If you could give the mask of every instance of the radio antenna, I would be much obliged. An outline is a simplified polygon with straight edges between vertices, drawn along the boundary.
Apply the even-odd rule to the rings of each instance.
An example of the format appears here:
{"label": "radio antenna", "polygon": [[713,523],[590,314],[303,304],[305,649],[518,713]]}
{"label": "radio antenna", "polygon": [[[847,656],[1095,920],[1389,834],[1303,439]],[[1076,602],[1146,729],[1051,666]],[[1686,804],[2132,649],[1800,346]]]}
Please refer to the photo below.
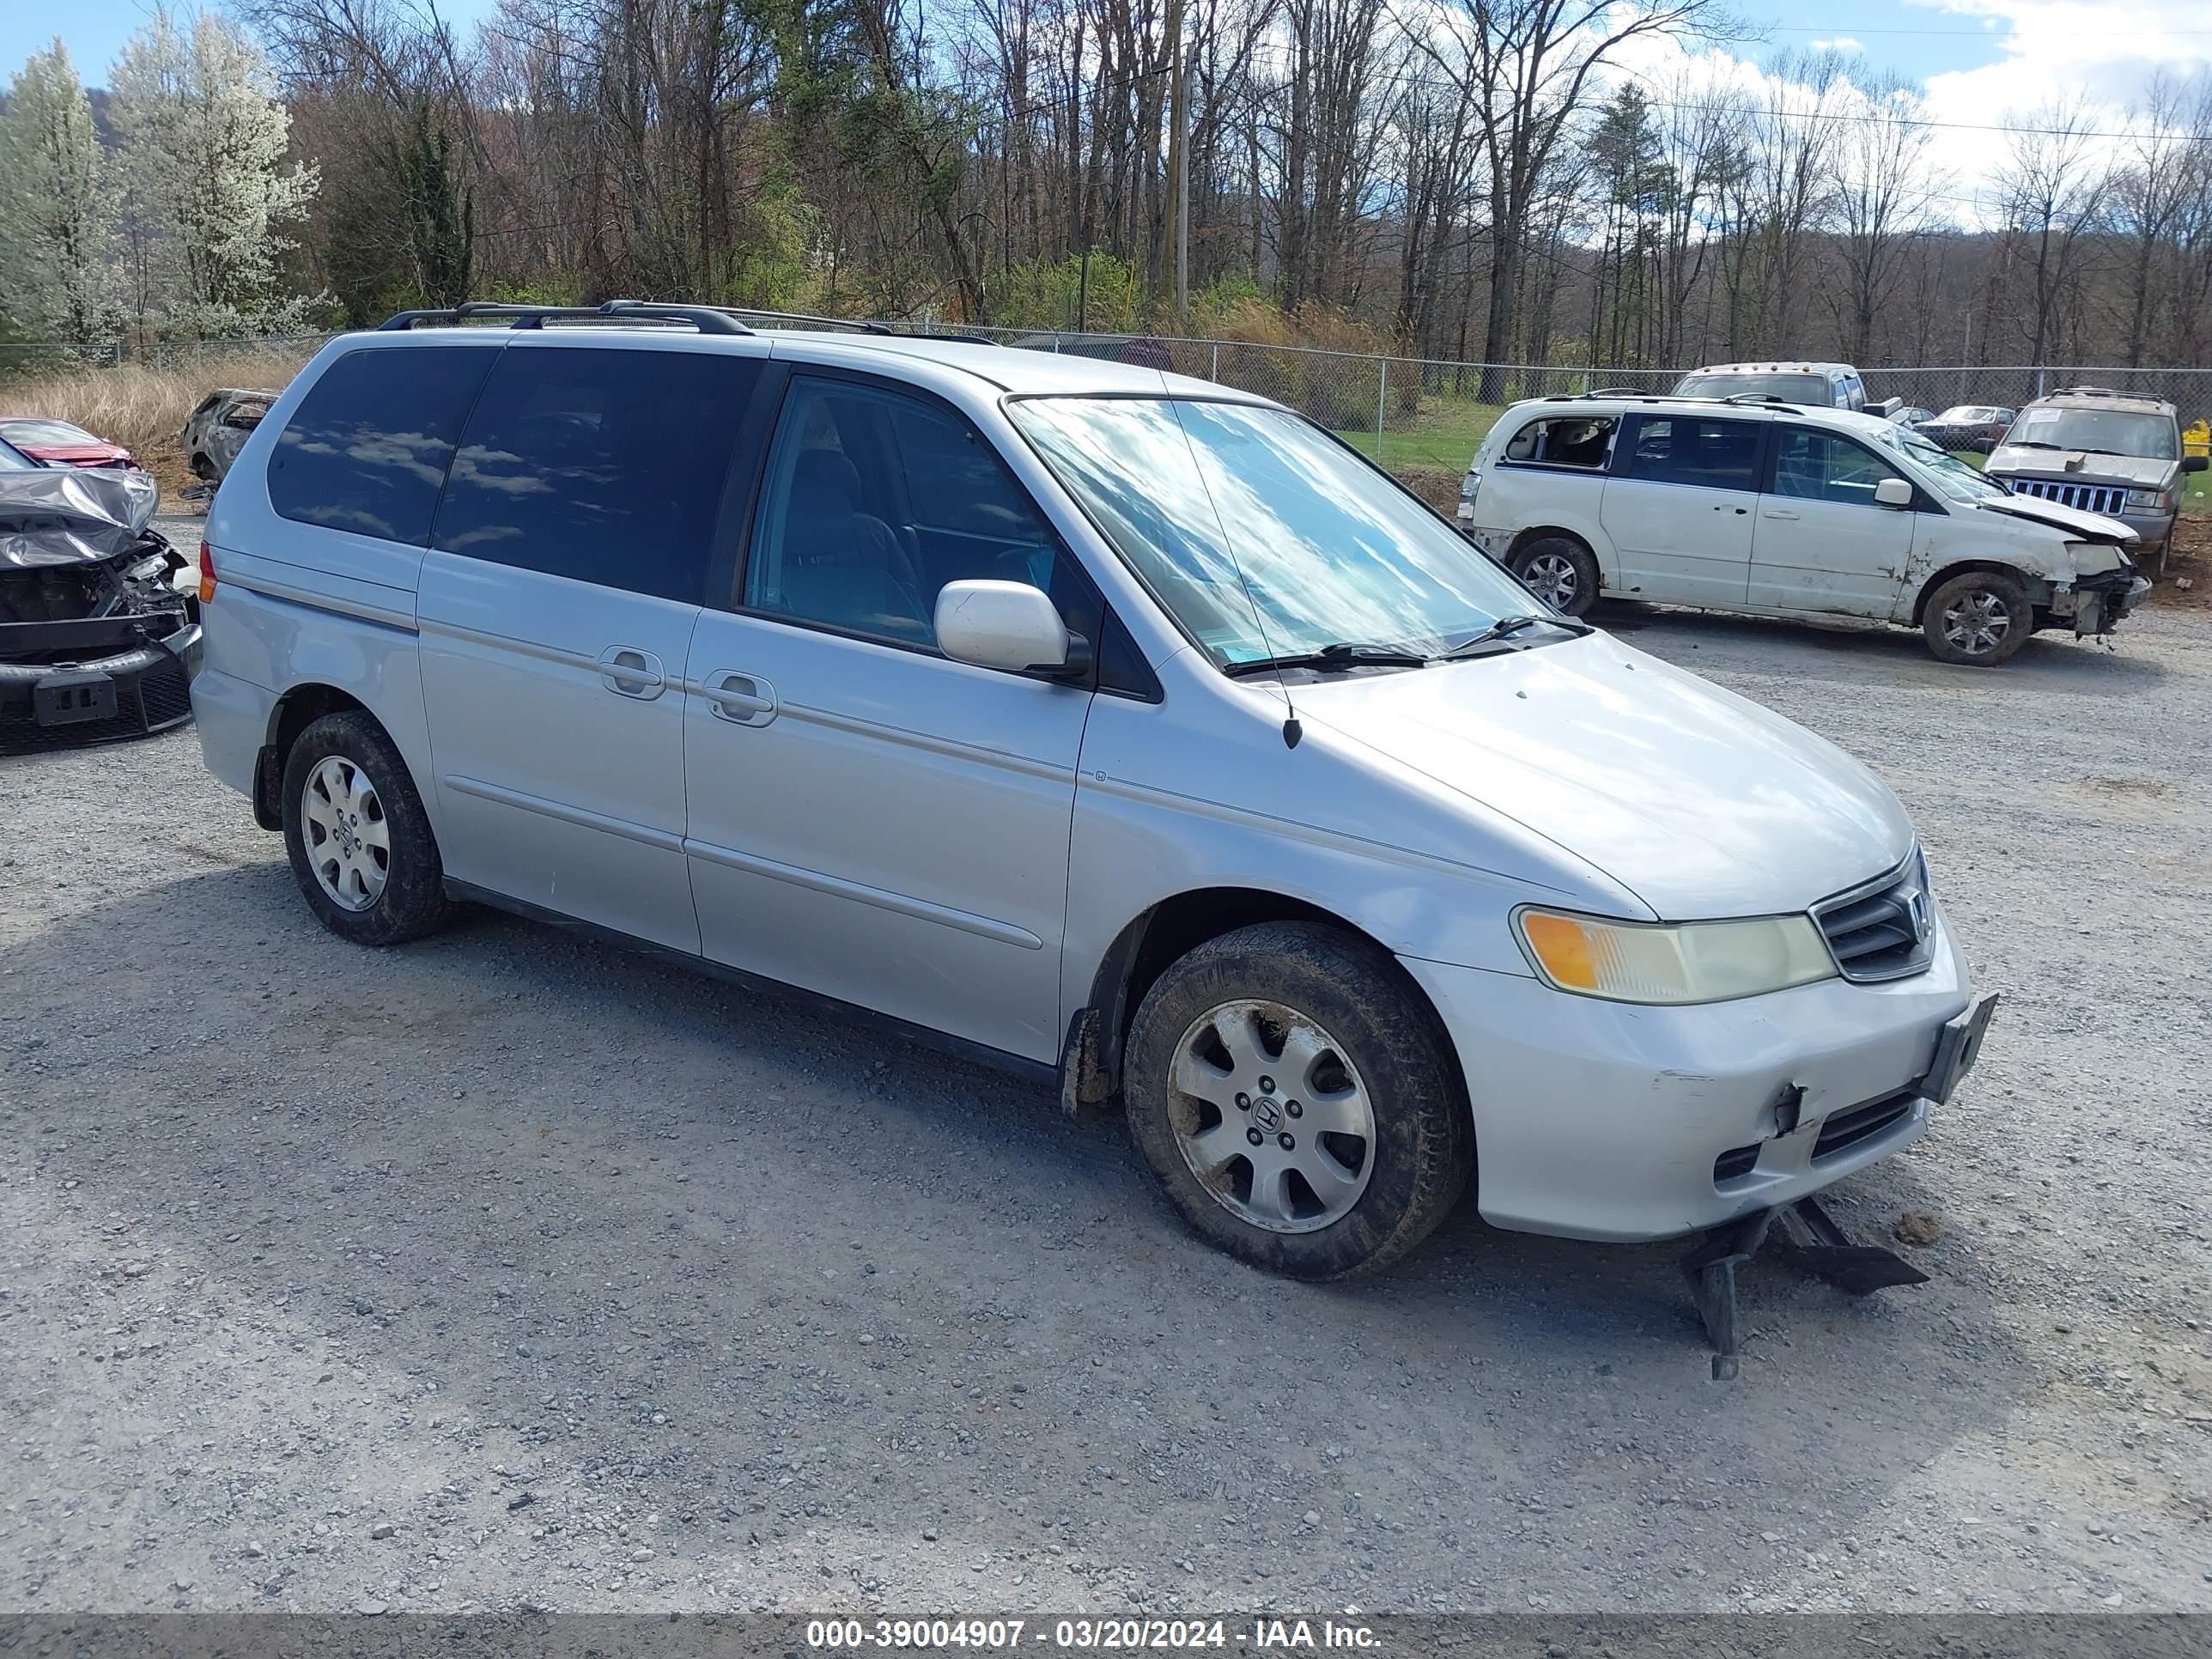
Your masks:
{"label": "radio antenna", "polygon": [[[1206,493],[1226,552],[1254,619],[1264,654],[1272,659],[1276,654],[1267,635],[1263,611],[1247,574],[1243,571],[1232,534],[1215,498],[1201,458],[1181,416],[1181,404],[1188,400],[1169,397],[1170,407],[1186,444],[1201,487]],[[1296,714],[1288,684],[1278,673],[1277,685],[1286,708],[1281,733],[1286,748],[1296,749],[1303,738],[1303,726]]]}

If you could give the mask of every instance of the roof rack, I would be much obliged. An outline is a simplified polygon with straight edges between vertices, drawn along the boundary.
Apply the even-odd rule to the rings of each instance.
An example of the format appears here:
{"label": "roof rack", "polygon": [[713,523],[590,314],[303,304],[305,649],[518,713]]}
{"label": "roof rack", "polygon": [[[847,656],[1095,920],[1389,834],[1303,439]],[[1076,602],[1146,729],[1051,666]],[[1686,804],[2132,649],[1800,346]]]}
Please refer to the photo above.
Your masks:
{"label": "roof rack", "polygon": [[754,318],[784,323],[802,323],[820,326],[852,329],[872,334],[888,336],[897,332],[888,325],[876,320],[833,317],[751,307],[715,307],[710,308],[737,318]]}
{"label": "roof rack", "polygon": [[1785,408],[1797,408],[1802,406],[1795,401],[1769,393],[1747,393],[1732,394],[1718,401],[1736,405],[1755,405]]}
{"label": "roof rack", "polygon": [[538,329],[546,321],[619,321],[630,320],[690,322],[702,333],[738,337],[756,332],[719,307],[611,299],[596,307],[568,307],[492,301],[470,301],[448,308],[398,312],[378,325],[376,331],[405,331],[420,324],[438,325],[464,324],[480,319],[511,318],[510,328]]}
{"label": "roof rack", "polygon": [[2128,393],[2109,387],[2088,386],[2061,387],[2050,395],[2062,396],[2124,397],[2141,397],[2145,394]]}

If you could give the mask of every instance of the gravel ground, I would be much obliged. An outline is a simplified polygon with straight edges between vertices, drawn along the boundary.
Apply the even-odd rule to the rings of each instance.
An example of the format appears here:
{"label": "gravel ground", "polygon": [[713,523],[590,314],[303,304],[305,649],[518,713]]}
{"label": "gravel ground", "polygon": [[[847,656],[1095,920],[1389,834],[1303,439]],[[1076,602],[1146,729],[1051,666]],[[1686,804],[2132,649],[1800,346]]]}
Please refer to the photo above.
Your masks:
{"label": "gravel ground", "polygon": [[1173,1225],[1116,1126],[1066,1122],[1048,1092],[811,1013],[488,913],[403,951],[350,949],[311,924],[273,838],[201,770],[191,736],[0,762],[0,1602],[12,1609],[1207,1609],[2212,1608],[2212,1249],[2208,1249],[2207,836],[2212,815],[2212,615],[2155,611],[2129,623],[2117,652],[2044,639],[1994,674],[1940,668],[1912,637],[1622,611],[1608,619],[1638,644],[1773,705],[1867,757],[1906,798],[1981,979],[2007,996],[1979,1069],[1923,1144],[1839,1188],[1836,1212],[1861,1237],[1886,1237],[1908,1212],[1932,1284],[1856,1301],[1765,1260],[1747,1272],[1742,1376],[1715,1383],[1671,1248],[1593,1247],[1492,1232],[1468,1211],[1381,1283],[1315,1290],[1232,1266]]}

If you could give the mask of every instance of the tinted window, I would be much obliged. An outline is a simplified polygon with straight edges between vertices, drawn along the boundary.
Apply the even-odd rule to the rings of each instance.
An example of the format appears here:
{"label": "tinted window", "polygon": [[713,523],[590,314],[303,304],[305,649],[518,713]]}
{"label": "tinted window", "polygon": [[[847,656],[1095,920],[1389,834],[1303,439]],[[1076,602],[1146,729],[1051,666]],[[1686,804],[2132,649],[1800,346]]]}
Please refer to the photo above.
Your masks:
{"label": "tinted window", "polygon": [[1624,477],[1727,489],[1752,489],[1759,428],[1753,422],[1716,419],[1646,416],[1640,419],[1632,447],[1619,471]]}
{"label": "tinted window", "polygon": [[437,520],[434,545],[447,551],[675,600],[699,603],[737,431],[759,372],[757,361],[714,352],[524,348],[502,352],[469,422]]}
{"label": "tinted window", "polygon": [[1778,434],[1773,495],[1874,507],[1875,487],[1884,479],[1902,476],[1861,446],[1836,434],[1793,428]]}
{"label": "tinted window", "polygon": [[1618,421],[1613,417],[1575,416],[1535,420],[1519,429],[1508,443],[1504,459],[1512,462],[1602,470],[1608,461]]}
{"label": "tinted window", "polygon": [[1071,623],[1091,599],[1086,583],[1059,552],[1057,537],[988,443],[963,417],[941,406],[871,386],[802,376],[793,380],[781,415],[749,559],[744,599],[746,606],[888,640],[933,646],[937,593],[951,580],[976,579],[1026,581],[1051,593]]}
{"label": "tinted window", "polygon": [[425,544],[459,430],[496,350],[485,347],[358,349],[336,360],[307,393],[278,439],[269,465],[268,486],[274,510],[287,519],[420,545]]}

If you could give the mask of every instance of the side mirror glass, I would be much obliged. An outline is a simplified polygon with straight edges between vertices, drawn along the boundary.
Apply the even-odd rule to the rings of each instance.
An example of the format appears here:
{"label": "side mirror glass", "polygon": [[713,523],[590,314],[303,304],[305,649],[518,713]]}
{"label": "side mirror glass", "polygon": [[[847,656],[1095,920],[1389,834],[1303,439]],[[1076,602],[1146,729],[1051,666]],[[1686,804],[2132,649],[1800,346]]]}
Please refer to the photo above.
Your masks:
{"label": "side mirror glass", "polygon": [[1882,479],[1876,484],[1874,497],[1876,503],[1886,507],[1902,509],[1911,507],[1915,498],[1912,485],[1903,478],[1889,477]]}
{"label": "side mirror glass", "polygon": [[951,659],[978,666],[1011,672],[1062,672],[1070,668],[1073,641],[1051,599],[1040,589],[1026,583],[989,580],[965,580],[949,583],[940,591],[935,605],[934,624],[939,646]]}
{"label": "side mirror glass", "polygon": [[2184,472],[2200,472],[2207,470],[2208,465],[2212,465],[2212,458],[2203,454],[2191,454],[2185,458],[2182,465]]}

